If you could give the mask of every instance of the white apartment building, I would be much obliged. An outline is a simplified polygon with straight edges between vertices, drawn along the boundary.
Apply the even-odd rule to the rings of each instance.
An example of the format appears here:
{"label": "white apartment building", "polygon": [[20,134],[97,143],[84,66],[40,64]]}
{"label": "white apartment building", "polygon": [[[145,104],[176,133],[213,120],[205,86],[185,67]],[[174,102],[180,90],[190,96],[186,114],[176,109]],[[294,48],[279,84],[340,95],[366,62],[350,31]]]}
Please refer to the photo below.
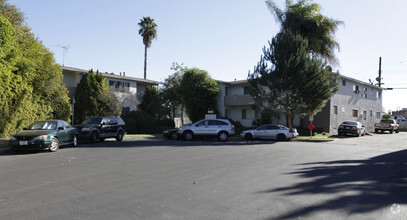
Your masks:
{"label": "white apartment building", "polygon": [[[121,102],[123,107],[123,113],[125,114],[130,111],[136,110],[138,105],[142,100],[147,85],[157,86],[159,82],[151,80],[145,79],[126,76],[124,72],[118,75],[111,73],[101,73],[106,78],[107,82],[111,87]],[[87,73],[89,71],[81,69],[62,66],[63,84],[68,88],[69,92],[68,96],[72,99],[75,95],[76,88],[83,74]]]}

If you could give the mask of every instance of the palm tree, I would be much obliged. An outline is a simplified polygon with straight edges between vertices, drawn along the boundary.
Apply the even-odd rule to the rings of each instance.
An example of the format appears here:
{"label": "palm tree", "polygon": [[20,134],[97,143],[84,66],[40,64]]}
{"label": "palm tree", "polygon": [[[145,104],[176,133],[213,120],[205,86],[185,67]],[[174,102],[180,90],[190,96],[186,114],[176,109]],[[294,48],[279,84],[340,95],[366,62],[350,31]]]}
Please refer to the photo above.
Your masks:
{"label": "palm tree", "polygon": [[281,30],[288,31],[297,34],[308,40],[308,52],[326,59],[330,64],[336,64],[337,62],[334,52],[335,49],[340,49],[338,44],[335,40],[334,35],[339,25],[343,25],[343,22],[328,18],[320,14],[320,9],[319,5],[315,3],[311,3],[307,0],[299,0],[297,3],[293,4],[291,0],[286,0],[286,7],[285,11],[279,9],[273,0],[266,0],[266,3],[271,12],[275,17],[277,21],[281,23]]}
{"label": "palm tree", "polygon": [[156,38],[157,36],[157,28],[156,30],[157,25],[154,23],[154,19],[152,19],[149,17],[143,17],[138,24],[140,26],[139,33],[143,38],[143,44],[145,45],[144,68],[144,79],[146,79],[147,73],[147,48],[149,48],[151,46],[152,40]]}

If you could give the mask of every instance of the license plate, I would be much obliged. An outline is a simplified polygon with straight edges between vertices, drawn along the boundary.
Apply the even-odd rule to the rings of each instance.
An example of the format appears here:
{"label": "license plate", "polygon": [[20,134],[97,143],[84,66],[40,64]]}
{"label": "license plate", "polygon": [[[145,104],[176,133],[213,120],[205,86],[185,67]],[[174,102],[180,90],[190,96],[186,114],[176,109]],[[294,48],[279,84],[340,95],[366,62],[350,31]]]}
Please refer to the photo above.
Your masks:
{"label": "license plate", "polygon": [[350,130],[352,128],[350,127],[345,127],[345,129]]}
{"label": "license plate", "polygon": [[28,145],[28,141],[21,141],[20,140],[19,145]]}

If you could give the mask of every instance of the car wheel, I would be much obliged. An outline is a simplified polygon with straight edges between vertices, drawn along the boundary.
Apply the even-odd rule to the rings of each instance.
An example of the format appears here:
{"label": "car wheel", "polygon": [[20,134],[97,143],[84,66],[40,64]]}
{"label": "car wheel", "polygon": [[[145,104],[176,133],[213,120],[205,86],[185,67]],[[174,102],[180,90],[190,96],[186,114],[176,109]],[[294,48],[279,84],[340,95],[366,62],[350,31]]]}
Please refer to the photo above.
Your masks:
{"label": "car wheel", "polygon": [[286,136],[283,134],[278,134],[277,136],[277,140],[280,141],[285,141],[286,140]]}
{"label": "car wheel", "polygon": [[99,138],[100,143],[101,142],[104,142],[105,140],[105,138]]}
{"label": "car wheel", "polygon": [[91,143],[96,143],[98,139],[98,136],[97,131],[96,133],[95,131],[91,133],[90,138]]}
{"label": "car wheel", "polygon": [[170,135],[170,138],[175,140],[178,139],[178,134],[176,133],[174,133]]}
{"label": "car wheel", "polygon": [[188,131],[184,132],[184,139],[188,141],[192,140],[193,138],[193,133],[191,131]]}
{"label": "car wheel", "polygon": [[394,131],[397,133],[399,133],[399,129],[398,129]]}
{"label": "car wheel", "polygon": [[78,139],[77,135],[74,135],[73,138],[71,146],[73,147],[77,147],[78,143]]}
{"label": "car wheel", "polygon": [[223,141],[227,141],[229,137],[228,133],[223,131],[221,132],[219,132],[218,135],[218,140]]}
{"label": "car wheel", "polygon": [[247,134],[243,137],[247,140],[252,140],[253,139],[253,135],[249,133]]}
{"label": "car wheel", "polygon": [[123,140],[124,135],[123,131],[119,131],[116,138],[117,141],[120,142]]}
{"label": "car wheel", "polygon": [[54,137],[51,142],[49,149],[50,152],[54,152],[58,150],[59,148],[59,140],[55,137]]}

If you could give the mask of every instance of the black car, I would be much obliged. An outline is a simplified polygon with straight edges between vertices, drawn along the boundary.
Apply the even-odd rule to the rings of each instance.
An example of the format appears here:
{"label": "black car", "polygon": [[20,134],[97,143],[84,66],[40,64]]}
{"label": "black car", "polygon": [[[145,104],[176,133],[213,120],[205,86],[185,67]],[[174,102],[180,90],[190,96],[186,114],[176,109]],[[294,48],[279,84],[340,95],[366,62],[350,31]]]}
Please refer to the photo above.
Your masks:
{"label": "black car", "polygon": [[76,147],[78,143],[78,132],[76,128],[75,128],[67,122],[62,120],[46,120],[42,121],[38,121],[32,124],[28,128],[24,128],[23,131],[17,133],[12,135],[9,141],[9,146],[12,150],[16,151],[29,150],[42,150],[47,149],[52,152],[57,151],[61,145],[70,145]]}
{"label": "black car", "polygon": [[98,140],[102,142],[107,138],[116,138],[117,141],[122,142],[123,138],[127,131],[125,123],[120,117],[110,116],[103,116],[99,117],[93,117],[86,120],[80,125],[74,125],[79,131],[79,139],[84,139],[89,140],[93,143],[97,142]]}

